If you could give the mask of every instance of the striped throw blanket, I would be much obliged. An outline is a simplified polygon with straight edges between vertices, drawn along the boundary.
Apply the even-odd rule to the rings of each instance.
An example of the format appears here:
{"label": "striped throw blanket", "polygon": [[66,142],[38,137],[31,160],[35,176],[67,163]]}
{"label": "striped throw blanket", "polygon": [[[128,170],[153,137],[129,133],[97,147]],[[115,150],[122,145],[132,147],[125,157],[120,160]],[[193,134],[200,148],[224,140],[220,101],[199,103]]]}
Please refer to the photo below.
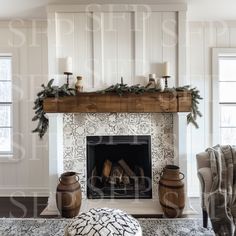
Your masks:
{"label": "striped throw blanket", "polygon": [[221,236],[225,235],[230,236],[236,236],[236,231],[235,227],[236,219],[236,146],[232,146],[226,145],[223,146],[219,145],[215,146],[215,147],[207,149],[210,159],[210,164],[212,175],[212,182],[213,180],[212,188],[208,197],[208,204],[207,208],[208,214],[211,220],[214,231],[217,235]]}

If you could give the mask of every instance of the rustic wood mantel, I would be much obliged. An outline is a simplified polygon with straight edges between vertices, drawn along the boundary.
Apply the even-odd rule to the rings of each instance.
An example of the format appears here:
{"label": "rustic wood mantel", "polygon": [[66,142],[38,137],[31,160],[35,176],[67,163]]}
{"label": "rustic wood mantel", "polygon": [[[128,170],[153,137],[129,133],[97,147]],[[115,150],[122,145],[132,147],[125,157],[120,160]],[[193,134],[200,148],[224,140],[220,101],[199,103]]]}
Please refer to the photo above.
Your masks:
{"label": "rustic wood mantel", "polygon": [[110,93],[102,94],[94,92],[92,93],[81,93],[76,96],[72,96],[60,98],[48,98],[44,100],[44,111],[47,113],[96,113],[103,113],[107,112],[118,113],[123,113],[128,112],[138,113],[142,112],[147,113],[161,113],[165,112],[169,113],[180,112],[189,112],[191,109],[192,101],[190,92],[157,92],[153,93],[133,94],[127,94],[120,96],[115,93]]}

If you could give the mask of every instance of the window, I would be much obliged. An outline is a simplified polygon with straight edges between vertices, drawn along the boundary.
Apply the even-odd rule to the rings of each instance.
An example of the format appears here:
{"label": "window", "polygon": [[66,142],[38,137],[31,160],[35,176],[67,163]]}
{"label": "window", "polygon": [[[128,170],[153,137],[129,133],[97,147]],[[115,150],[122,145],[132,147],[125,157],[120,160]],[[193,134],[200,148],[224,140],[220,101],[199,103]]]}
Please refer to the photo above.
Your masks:
{"label": "window", "polygon": [[236,144],[236,49],[215,49],[213,53],[213,72],[214,76],[213,83],[213,145],[218,144]]}
{"label": "window", "polygon": [[13,108],[12,105],[12,60],[10,56],[0,56],[0,155],[8,155],[13,154],[13,129],[12,125],[13,121],[12,112]]}
{"label": "window", "polygon": [[232,57],[228,56],[229,57],[220,57],[219,60],[219,96],[220,116],[220,144],[236,144],[236,57]]}

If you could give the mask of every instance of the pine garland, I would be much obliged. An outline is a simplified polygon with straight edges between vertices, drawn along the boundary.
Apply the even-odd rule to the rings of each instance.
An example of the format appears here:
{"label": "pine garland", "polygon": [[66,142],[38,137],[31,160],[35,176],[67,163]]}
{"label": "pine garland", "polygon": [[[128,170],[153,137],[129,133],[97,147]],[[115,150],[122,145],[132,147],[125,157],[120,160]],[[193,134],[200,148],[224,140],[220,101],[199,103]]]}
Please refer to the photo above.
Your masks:
{"label": "pine garland", "polygon": [[107,88],[103,90],[97,91],[99,93],[106,94],[104,93],[110,92],[114,92],[121,96],[126,93],[141,94],[145,92],[157,92],[161,90],[157,89],[149,89],[143,86],[141,86],[138,84],[130,86],[127,86],[129,85],[123,83],[123,79],[121,79],[121,83],[118,83]]}
{"label": "pine garland", "polygon": [[200,96],[200,92],[196,87],[192,88],[190,87],[192,86],[186,85],[188,86],[178,87],[174,90],[179,91],[187,91],[191,92],[192,100],[192,104],[191,111],[187,116],[187,122],[188,124],[192,123],[196,128],[199,128],[199,126],[196,121],[198,117],[202,117],[202,113],[200,111],[198,106],[199,104],[199,100],[200,100],[204,99]]}
{"label": "pine garland", "polygon": [[[192,106],[191,111],[187,116],[187,122],[188,124],[192,123],[196,128],[200,128],[199,127],[196,121],[198,117],[202,117],[202,113],[199,110],[198,106],[199,102],[202,98],[200,95],[200,91],[196,88],[197,87],[191,88],[190,84],[185,86],[174,88],[168,88],[163,91],[166,92],[173,92],[171,93],[178,92],[182,92],[186,91],[187,92],[191,92],[192,100]],[[126,93],[141,94],[147,92],[151,93],[156,92],[161,92],[160,89],[154,88],[147,88],[138,84],[137,85],[129,86],[127,84],[123,84],[123,80],[121,80],[121,83],[118,83],[98,92],[104,94],[107,92],[112,92],[116,93],[120,96],[121,96]]]}
{"label": "pine garland", "polygon": [[48,128],[48,124],[49,122],[47,117],[45,116],[46,114],[43,109],[43,102],[45,98],[56,98],[68,96],[75,96],[75,89],[69,88],[67,84],[62,85],[61,87],[57,86],[52,86],[54,79],[51,79],[46,86],[44,84],[40,86],[44,89],[37,94],[37,99],[35,100],[33,110],[35,110],[35,115],[32,120],[33,121],[38,121],[38,124],[36,128],[31,132],[36,133],[38,133],[39,137],[42,138],[46,132]]}
{"label": "pine garland", "polygon": [[[37,98],[34,103],[35,105],[33,109],[35,110],[35,115],[31,121],[39,121],[36,129],[31,132],[38,133],[40,138],[42,138],[46,132],[48,128],[48,118],[45,116],[46,114],[43,109],[43,103],[44,99],[49,97],[51,98],[55,97],[56,98],[68,96],[75,96],[76,94],[75,89],[69,88],[67,84],[62,85],[61,87],[57,86],[52,86],[54,80],[53,79],[48,82],[47,86],[42,85],[43,90],[37,94]],[[192,100],[192,107],[190,112],[187,116],[187,120],[188,124],[191,123],[197,128],[199,127],[196,121],[198,117],[203,117],[198,107],[199,102],[202,98],[198,89],[196,88],[192,88],[188,85],[183,87],[171,88],[165,89],[164,92],[175,92],[182,91],[191,92]],[[151,93],[157,92],[161,92],[160,89],[152,88],[147,88],[138,84],[130,86],[123,83],[123,79],[121,79],[121,83],[118,83],[107,88],[103,90],[97,91],[97,93],[104,94],[108,92],[113,92],[121,96],[128,93],[133,94],[142,94],[146,92]]]}

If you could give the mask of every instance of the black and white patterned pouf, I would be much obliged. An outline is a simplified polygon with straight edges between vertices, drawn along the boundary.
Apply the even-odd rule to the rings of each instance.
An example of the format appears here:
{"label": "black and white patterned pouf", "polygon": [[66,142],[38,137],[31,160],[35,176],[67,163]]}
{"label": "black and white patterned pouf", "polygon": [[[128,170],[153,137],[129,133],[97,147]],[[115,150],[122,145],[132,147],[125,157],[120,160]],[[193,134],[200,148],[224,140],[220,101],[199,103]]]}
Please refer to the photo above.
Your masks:
{"label": "black and white patterned pouf", "polygon": [[78,216],[71,222],[67,228],[65,235],[68,236],[126,236],[142,236],[142,232],[141,227],[138,221],[131,216],[124,212],[117,209],[99,208],[97,209],[92,209],[86,213],[82,213]]}

